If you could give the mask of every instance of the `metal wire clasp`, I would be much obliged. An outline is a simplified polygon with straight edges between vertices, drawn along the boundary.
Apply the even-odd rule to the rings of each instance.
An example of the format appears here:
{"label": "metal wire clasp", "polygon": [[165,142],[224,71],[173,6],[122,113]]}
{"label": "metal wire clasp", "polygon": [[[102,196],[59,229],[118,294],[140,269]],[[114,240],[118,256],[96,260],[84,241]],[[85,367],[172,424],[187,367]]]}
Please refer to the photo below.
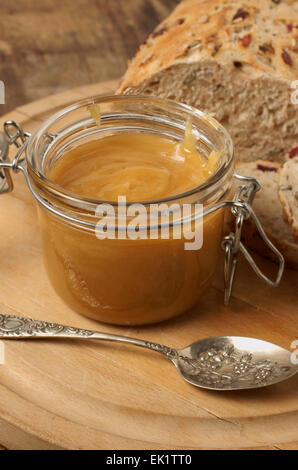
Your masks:
{"label": "metal wire clasp", "polygon": [[[13,181],[10,172],[11,170],[16,172],[22,169],[21,164],[25,159],[21,157],[28,143],[28,139],[31,135],[30,133],[24,132],[21,126],[14,121],[6,121],[4,125],[4,134],[0,131],[0,194],[10,192],[13,190]],[[10,145],[14,145],[17,147],[18,151],[11,163],[8,159],[8,151]]]}
{"label": "metal wire clasp", "polygon": [[[263,228],[251,206],[256,193],[261,187],[259,181],[255,178],[243,176],[235,172],[234,177],[244,183],[237,188],[231,207],[231,211],[235,218],[235,232],[232,232],[223,239],[222,246],[225,252],[224,267],[224,304],[228,305],[232,290],[238,258],[239,250],[243,255],[258,276],[270,286],[275,287],[279,285],[284,269],[284,259],[282,255],[272,243],[267,236]],[[241,234],[243,222],[250,217],[251,217],[257,228],[260,235],[264,242],[275,254],[279,262],[278,272],[275,280],[269,279],[260,269],[241,241]]]}

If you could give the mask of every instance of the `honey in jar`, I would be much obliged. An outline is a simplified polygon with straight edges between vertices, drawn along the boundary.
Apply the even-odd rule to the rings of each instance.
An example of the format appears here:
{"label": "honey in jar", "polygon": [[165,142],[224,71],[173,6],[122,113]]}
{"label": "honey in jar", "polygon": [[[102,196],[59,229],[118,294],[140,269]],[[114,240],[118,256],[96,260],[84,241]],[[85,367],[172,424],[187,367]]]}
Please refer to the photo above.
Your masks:
{"label": "honey in jar", "polygon": [[[126,324],[151,323],[169,318],[190,308],[210,281],[216,262],[221,234],[222,212],[217,212],[206,217],[203,228],[204,249],[186,252],[183,238],[176,240],[169,234],[169,240],[159,239],[112,239],[100,240],[84,231],[59,224],[45,213],[41,213],[41,224],[45,246],[46,265],[55,289],[77,311],[104,322]],[[116,134],[89,142],[65,153],[54,166],[49,175],[51,180],[71,193],[93,199],[105,201],[117,201],[118,196],[125,196],[128,202],[135,201],[162,200],[182,193],[203,183],[214,171],[212,159],[208,162],[196,149],[189,134],[181,142],[149,133]]]}
{"label": "honey in jar", "polygon": [[[187,311],[199,302],[201,295],[210,284],[217,267],[222,235],[223,209],[217,209],[200,217],[201,222],[202,244],[196,248],[189,236],[194,234],[193,227],[197,203],[207,209],[228,198],[233,172],[233,156],[229,138],[219,124],[207,121],[202,114],[183,105],[153,98],[119,97],[98,97],[101,112],[92,119],[86,101],[72,106],[53,117],[32,138],[28,147],[28,177],[38,205],[45,263],[50,281],[58,294],[74,311],[103,322],[124,325],[148,324],[168,319]],[[151,235],[152,224],[149,216],[134,232],[134,237],[128,236],[132,217],[124,221],[117,218],[108,227],[113,227],[115,236],[98,235],[97,226],[104,219],[97,209],[111,205],[118,217],[121,209],[118,203],[120,198],[125,198],[128,210],[135,205],[145,207],[146,211],[161,204],[191,207],[191,215],[181,235],[177,237],[176,214],[171,215],[167,236],[161,231],[160,212],[155,229]],[[191,246],[186,249],[187,241]]]}

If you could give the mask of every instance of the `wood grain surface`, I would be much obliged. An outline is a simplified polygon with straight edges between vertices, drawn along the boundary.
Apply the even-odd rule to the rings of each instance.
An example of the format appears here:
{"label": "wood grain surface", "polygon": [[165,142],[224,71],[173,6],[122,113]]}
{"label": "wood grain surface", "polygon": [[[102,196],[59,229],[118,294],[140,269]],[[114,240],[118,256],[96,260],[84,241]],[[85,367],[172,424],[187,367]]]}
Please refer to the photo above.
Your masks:
{"label": "wood grain surface", "polygon": [[[5,342],[5,364],[0,366],[0,444],[9,449],[205,449],[298,449],[298,375],[285,382],[262,389],[238,392],[212,392],[196,388],[184,382],[170,363],[163,357],[146,350],[136,350],[129,346],[97,342],[81,341]],[[179,318],[153,326],[132,328],[103,325],[78,315],[65,306],[53,291],[44,269],[35,205],[21,174],[14,175],[15,187],[13,193],[1,196],[0,213],[2,232],[0,239],[0,256],[1,312],[17,314],[76,326],[138,337],[180,348],[200,338],[217,335],[238,335],[256,337],[271,341],[289,349],[298,332],[298,312],[297,305],[298,277],[295,271],[287,270],[279,287],[274,289],[264,285],[244,262],[240,262],[230,307],[223,308],[222,273],[219,265],[217,279],[197,306]],[[113,91],[117,85],[114,81],[83,87],[18,108],[1,119],[13,118],[21,122],[26,130],[34,130],[49,113],[84,96]],[[277,266],[257,256],[257,261],[272,276]]]}
{"label": "wood grain surface", "polygon": [[179,0],[23,0],[6,2],[2,0],[0,4],[0,80],[4,81],[6,88],[6,105],[0,105],[0,115],[20,105],[48,95],[83,85],[120,77],[126,69],[128,60],[132,57],[138,46],[161,20],[174,8]]}

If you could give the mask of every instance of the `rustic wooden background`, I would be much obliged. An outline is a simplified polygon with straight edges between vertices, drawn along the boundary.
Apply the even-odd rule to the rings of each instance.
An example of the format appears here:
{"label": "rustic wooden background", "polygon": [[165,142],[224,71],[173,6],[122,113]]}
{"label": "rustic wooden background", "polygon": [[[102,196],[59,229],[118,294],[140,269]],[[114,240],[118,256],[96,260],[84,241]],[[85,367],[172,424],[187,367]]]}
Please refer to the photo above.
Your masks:
{"label": "rustic wooden background", "polygon": [[133,55],[138,46],[161,20],[178,4],[180,0],[29,0],[17,0],[10,2],[0,1],[0,80],[4,81],[6,88],[6,105],[0,105],[0,116],[18,106],[47,95],[91,83],[120,77],[126,69],[128,61]]}

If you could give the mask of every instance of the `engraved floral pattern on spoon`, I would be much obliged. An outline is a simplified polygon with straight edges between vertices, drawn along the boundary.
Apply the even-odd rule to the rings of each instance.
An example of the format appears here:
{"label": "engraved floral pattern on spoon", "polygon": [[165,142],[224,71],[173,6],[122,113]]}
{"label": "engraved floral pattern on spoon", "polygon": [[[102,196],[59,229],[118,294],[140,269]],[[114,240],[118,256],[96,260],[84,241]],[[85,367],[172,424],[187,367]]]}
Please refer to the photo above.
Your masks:
{"label": "engraved floral pattern on spoon", "polygon": [[187,373],[194,377],[196,380],[205,385],[218,385],[227,386],[231,385],[235,382],[241,380],[246,382],[251,385],[265,384],[274,377],[278,377],[281,372],[285,373],[292,370],[289,366],[283,366],[273,361],[269,360],[255,361],[252,353],[240,353],[232,346],[228,346],[217,350],[213,348],[202,352],[195,358],[191,358],[184,356],[179,356],[179,361],[181,361]]}
{"label": "engraved floral pattern on spoon", "polygon": [[8,336],[20,337],[26,335],[31,336],[43,334],[48,335],[53,334],[70,335],[75,334],[79,335],[83,337],[88,337],[94,334],[92,331],[75,328],[42,321],[18,317],[18,316],[9,315],[9,316],[0,314],[0,332]]}

